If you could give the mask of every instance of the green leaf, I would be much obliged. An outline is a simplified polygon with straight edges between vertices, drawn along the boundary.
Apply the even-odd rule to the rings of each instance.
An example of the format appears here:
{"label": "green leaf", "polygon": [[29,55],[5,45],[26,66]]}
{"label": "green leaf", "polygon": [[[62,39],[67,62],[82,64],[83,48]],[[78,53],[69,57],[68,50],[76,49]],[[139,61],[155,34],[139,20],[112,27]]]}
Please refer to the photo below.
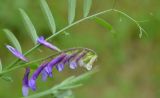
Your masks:
{"label": "green leaf", "polygon": [[22,50],[19,42],[12,32],[11,31],[7,29],[3,29],[3,30],[10,41],[11,43],[12,41],[12,43],[16,49],[22,53]]}
{"label": "green leaf", "polygon": [[56,98],[54,97],[59,98],[75,98],[73,92],[70,90],[66,90],[64,91],[59,91],[55,93],[53,93],[53,98]]}
{"label": "green leaf", "polygon": [[37,40],[38,36],[35,28],[30,19],[26,13],[23,9],[19,9],[21,14],[24,21],[25,26],[30,36],[35,44],[37,43]]}
{"label": "green leaf", "polygon": [[77,83],[78,83],[89,78],[89,77],[98,71],[99,70],[95,70],[88,72],[81,75],[71,80],[70,82],[74,84]]}
{"label": "green leaf", "polygon": [[74,76],[70,76],[70,77],[64,80],[61,84],[65,84],[69,82],[76,77]]}
{"label": "green leaf", "polygon": [[1,58],[0,61],[0,74],[2,72],[2,68],[4,67],[2,67]]}
{"label": "green leaf", "polygon": [[88,16],[89,12],[91,8],[92,2],[92,0],[86,0],[82,1],[84,2],[83,6],[84,4],[83,9],[83,15],[84,17]]}
{"label": "green leaf", "polygon": [[76,0],[68,0],[68,21],[70,25],[74,20],[75,16],[76,3]]}
{"label": "green leaf", "polygon": [[106,21],[101,18],[96,17],[94,18],[95,22],[109,30],[112,30],[112,26]]}
{"label": "green leaf", "polygon": [[53,34],[56,32],[56,27],[53,15],[52,16],[51,10],[50,10],[48,5],[46,1],[47,0],[40,0],[41,4],[41,7],[43,11],[44,15],[45,15],[49,25],[50,29]]}
{"label": "green leaf", "polygon": [[79,87],[83,85],[84,84],[77,84],[73,85],[69,85],[61,87],[60,89],[64,90],[67,89],[71,89]]}

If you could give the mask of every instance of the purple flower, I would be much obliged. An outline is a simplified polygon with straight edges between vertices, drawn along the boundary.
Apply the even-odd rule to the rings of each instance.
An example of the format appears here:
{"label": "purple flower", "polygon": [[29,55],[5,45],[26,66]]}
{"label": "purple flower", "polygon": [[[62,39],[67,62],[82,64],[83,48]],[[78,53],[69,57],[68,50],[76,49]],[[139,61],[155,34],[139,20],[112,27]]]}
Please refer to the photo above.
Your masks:
{"label": "purple flower", "polygon": [[52,76],[52,70],[54,66],[63,60],[63,58],[67,55],[65,53],[61,53],[61,54],[49,62],[47,66],[45,68],[46,71],[51,78]]}
{"label": "purple flower", "polygon": [[59,63],[56,67],[59,72],[63,71],[64,67],[64,63]]}
{"label": "purple flower", "polygon": [[77,67],[77,62],[75,61],[70,62],[70,65],[69,65],[71,69],[76,69]]}
{"label": "purple flower", "polygon": [[30,79],[28,84],[30,88],[34,91],[36,90],[36,79],[37,79],[39,75],[42,71],[47,65],[49,63],[44,62],[46,63],[43,63],[39,66],[41,67],[37,67],[39,68],[35,71]]}
{"label": "purple flower", "polygon": [[62,51],[60,49],[50,43],[45,40],[43,36],[42,36],[38,38],[37,41],[38,43],[43,45],[53,50],[55,50],[59,52]]}
{"label": "purple flower", "polygon": [[68,61],[71,57],[71,55],[66,55],[62,60],[62,61],[57,64],[56,67],[59,72],[63,71],[64,67],[64,66]]}
{"label": "purple flower", "polygon": [[72,59],[70,60],[69,67],[72,69],[76,69],[77,68],[77,64],[80,59],[84,57],[87,53],[87,51],[83,51],[78,55],[77,55]]}
{"label": "purple flower", "polygon": [[22,90],[23,96],[28,96],[28,92],[29,88],[28,83],[28,77],[30,72],[30,68],[26,68],[26,69],[23,80],[22,82],[23,82]]}
{"label": "purple flower", "polygon": [[45,81],[47,80],[48,74],[46,70],[45,71],[45,67],[41,72],[42,80]]}
{"label": "purple flower", "polygon": [[26,62],[28,62],[28,59],[25,57],[23,57],[25,56],[16,49],[9,45],[6,45],[6,49],[7,47],[11,53],[12,51],[12,54],[15,54],[13,55],[20,59]]}

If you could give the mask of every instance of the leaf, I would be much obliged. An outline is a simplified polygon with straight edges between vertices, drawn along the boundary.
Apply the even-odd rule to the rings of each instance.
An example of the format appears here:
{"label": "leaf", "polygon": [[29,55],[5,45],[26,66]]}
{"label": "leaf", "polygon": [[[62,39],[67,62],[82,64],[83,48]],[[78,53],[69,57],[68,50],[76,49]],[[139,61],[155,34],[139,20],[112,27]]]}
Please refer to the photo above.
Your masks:
{"label": "leaf", "polygon": [[76,77],[74,76],[70,76],[70,77],[64,80],[61,84],[65,84],[69,82]]}
{"label": "leaf", "polygon": [[68,0],[68,21],[70,25],[74,20],[75,16],[76,3],[76,0]]}
{"label": "leaf", "polygon": [[2,67],[1,58],[0,61],[0,74],[2,72],[2,68],[4,67]]}
{"label": "leaf", "polygon": [[53,93],[54,95],[52,96],[55,96],[52,98],[56,98],[55,97],[58,98],[75,98],[72,91],[70,90],[66,90],[64,91]]}
{"label": "leaf", "polygon": [[43,12],[46,17],[47,20],[50,27],[51,32],[54,34],[56,31],[56,27],[53,15],[52,16],[51,10],[50,10],[48,5],[46,1],[47,0],[40,0],[41,4],[41,7]]}
{"label": "leaf", "polygon": [[76,85],[71,84],[71,85],[64,86],[60,88],[61,90],[70,89],[76,88],[82,86],[84,84],[74,84]]}
{"label": "leaf", "polygon": [[79,76],[75,78],[71,81],[69,82],[74,83],[78,83],[88,78],[92,75],[98,71],[99,70],[95,70],[88,72]]}
{"label": "leaf", "polygon": [[92,2],[92,0],[84,0],[83,3],[84,1],[83,8],[83,17],[89,16],[88,15],[91,8]]}
{"label": "leaf", "polygon": [[24,21],[25,26],[30,36],[35,44],[37,43],[37,40],[38,36],[35,28],[30,19],[26,13],[23,9],[19,9],[21,14]]}
{"label": "leaf", "polygon": [[22,53],[22,51],[21,46],[19,42],[15,36],[11,31],[7,29],[3,29],[3,30],[10,41],[11,43],[12,41],[12,43],[16,49]]}
{"label": "leaf", "polygon": [[95,22],[104,27],[107,29],[112,30],[112,26],[106,21],[101,18],[96,17],[94,18]]}

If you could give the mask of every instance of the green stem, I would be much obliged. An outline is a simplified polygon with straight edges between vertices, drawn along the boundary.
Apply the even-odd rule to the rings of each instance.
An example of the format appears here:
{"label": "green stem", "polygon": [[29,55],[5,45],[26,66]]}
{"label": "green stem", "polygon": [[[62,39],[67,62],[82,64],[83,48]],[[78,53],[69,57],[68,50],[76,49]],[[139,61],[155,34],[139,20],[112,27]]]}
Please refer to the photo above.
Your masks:
{"label": "green stem", "polygon": [[[71,24],[60,30],[56,33],[52,35],[46,39],[47,41],[55,37],[60,34],[62,33],[60,32],[63,32],[75,25],[86,20],[99,15],[112,11],[112,9],[108,9],[110,10],[106,10],[92,15],[79,20]],[[41,45],[39,44],[36,45],[25,53],[24,54],[25,56],[32,52],[32,51],[36,49]],[[12,66],[13,68],[13,64],[14,65],[20,61],[21,60],[18,60],[14,61],[11,65],[7,66],[7,69],[11,68]]]}
{"label": "green stem", "polygon": [[[115,11],[113,12],[117,12],[125,16],[135,23],[138,27],[140,31],[139,37],[140,36],[141,38],[143,31],[146,35],[147,33],[146,32],[140,25],[137,21],[123,12],[115,9],[111,9],[103,11],[102,11],[98,13],[88,16],[73,23],[67,26],[60,30],[56,33],[52,35],[46,39],[47,41],[55,37],[60,34],[62,33],[60,32],[63,32],[68,29],[75,25],[80,23],[91,18],[104,14],[108,12]],[[24,54],[25,56],[32,52],[32,51],[36,49],[41,45],[39,44],[36,45],[25,53]],[[7,66],[7,70],[8,69],[12,67],[21,60],[18,60],[20,59],[17,60],[11,64],[12,65]]]}

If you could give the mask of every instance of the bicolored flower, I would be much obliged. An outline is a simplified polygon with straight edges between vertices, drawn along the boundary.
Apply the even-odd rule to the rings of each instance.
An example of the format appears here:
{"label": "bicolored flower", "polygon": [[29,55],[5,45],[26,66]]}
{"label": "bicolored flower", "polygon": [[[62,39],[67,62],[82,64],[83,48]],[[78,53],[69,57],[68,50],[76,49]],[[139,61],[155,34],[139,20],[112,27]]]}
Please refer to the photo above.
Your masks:
{"label": "bicolored flower", "polygon": [[46,41],[42,35],[41,38],[40,36],[37,40],[38,43],[43,45],[53,50],[55,50],[59,52],[61,51],[59,48]]}
{"label": "bicolored flower", "polygon": [[57,64],[56,67],[59,72],[63,71],[64,67],[65,64],[69,64],[69,61],[75,57],[79,52],[80,51],[77,51],[71,54],[67,54],[60,63]]}
{"label": "bicolored flower", "polygon": [[41,76],[43,81],[46,81],[48,76],[48,74],[46,70],[45,71],[45,67],[41,72]]}
{"label": "bicolored flower", "polygon": [[49,62],[45,69],[46,73],[47,72],[50,77],[53,77],[52,72],[53,67],[60,62],[61,62],[66,55],[65,53],[61,53],[61,54]]}
{"label": "bicolored flower", "polygon": [[68,61],[68,60],[71,56],[72,55],[67,55],[60,61],[62,62],[59,62],[56,66],[56,67],[59,72],[63,71],[64,67],[64,66]]}
{"label": "bicolored flower", "polygon": [[11,53],[15,55],[13,56],[15,56],[20,59],[26,62],[28,62],[28,59],[21,53],[16,49],[9,45],[6,45],[6,49],[7,47]]}
{"label": "bicolored flower", "polygon": [[48,63],[46,61],[44,64],[43,62],[40,66],[39,68],[38,66],[38,68],[33,74],[30,79],[28,84],[30,88],[34,91],[36,90],[36,80],[41,72],[42,72],[42,70],[46,67]]}
{"label": "bicolored flower", "polygon": [[28,96],[29,85],[28,84],[28,79],[30,71],[30,68],[26,68],[26,69],[23,79],[22,84],[23,84],[22,88],[22,92],[23,96]]}
{"label": "bicolored flower", "polygon": [[72,58],[74,59],[70,61],[69,66],[71,69],[76,69],[77,68],[77,64],[80,59],[84,57],[87,53],[87,51],[82,51],[81,53],[74,58]]}

